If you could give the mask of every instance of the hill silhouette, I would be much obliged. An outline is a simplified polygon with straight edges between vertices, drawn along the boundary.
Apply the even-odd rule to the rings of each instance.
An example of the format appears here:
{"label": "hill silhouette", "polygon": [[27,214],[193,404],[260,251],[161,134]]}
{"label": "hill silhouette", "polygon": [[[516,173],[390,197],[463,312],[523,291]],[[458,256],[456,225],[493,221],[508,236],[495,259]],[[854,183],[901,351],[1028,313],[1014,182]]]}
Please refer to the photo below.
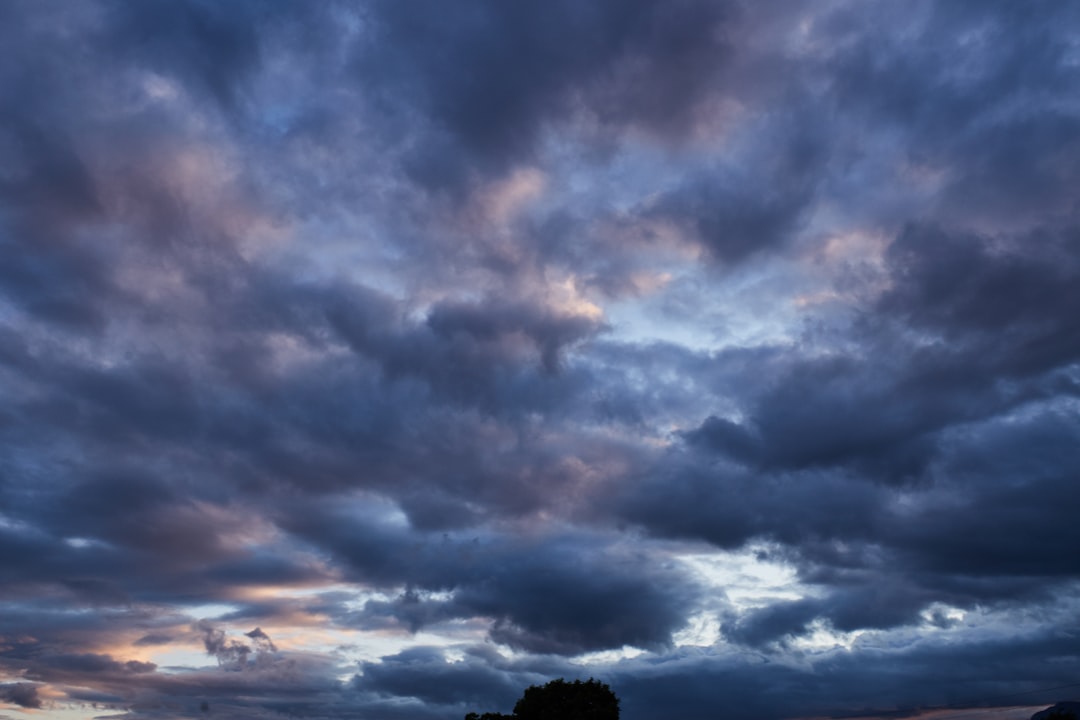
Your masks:
{"label": "hill silhouette", "polygon": [[1044,710],[1037,712],[1031,716],[1031,720],[1080,720],[1080,702],[1074,701],[1062,701]]}

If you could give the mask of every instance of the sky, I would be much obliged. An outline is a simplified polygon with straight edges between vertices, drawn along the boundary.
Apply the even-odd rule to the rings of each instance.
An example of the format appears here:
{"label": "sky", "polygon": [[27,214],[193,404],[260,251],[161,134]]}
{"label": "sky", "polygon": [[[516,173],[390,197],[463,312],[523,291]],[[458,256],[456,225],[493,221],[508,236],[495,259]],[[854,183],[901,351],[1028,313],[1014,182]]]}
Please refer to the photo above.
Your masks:
{"label": "sky", "polygon": [[525,687],[557,678],[599,678],[621,698],[623,719],[923,718],[1017,720],[1080,691],[1080,3],[1067,2],[498,0],[0,0],[0,718],[457,720],[467,712],[509,712]]}

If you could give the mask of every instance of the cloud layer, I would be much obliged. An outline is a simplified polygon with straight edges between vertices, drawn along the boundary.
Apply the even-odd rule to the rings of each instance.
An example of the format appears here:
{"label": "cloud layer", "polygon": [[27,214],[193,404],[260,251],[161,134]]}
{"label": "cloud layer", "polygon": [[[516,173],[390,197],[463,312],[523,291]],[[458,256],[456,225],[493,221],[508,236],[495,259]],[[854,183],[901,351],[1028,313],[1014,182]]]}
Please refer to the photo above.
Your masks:
{"label": "cloud layer", "polygon": [[211,712],[238,718],[442,718],[509,709],[524,687],[556,677],[602,677],[622,699],[625,718],[796,718],[1054,702],[1080,666],[1077,474],[1080,470],[1080,88],[1079,9],[1063,3],[464,2],[12,2],[0,4],[0,389],[0,711],[169,719]]}

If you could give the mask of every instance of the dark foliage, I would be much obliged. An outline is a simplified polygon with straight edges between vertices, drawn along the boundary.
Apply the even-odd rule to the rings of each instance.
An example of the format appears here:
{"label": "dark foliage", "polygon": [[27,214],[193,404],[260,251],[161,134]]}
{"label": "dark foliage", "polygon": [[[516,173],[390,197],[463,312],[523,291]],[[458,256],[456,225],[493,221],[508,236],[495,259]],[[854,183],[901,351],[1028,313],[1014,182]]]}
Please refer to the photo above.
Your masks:
{"label": "dark foliage", "polygon": [[496,713],[470,713],[465,716],[465,720],[573,720],[619,720],[619,700],[608,685],[591,678],[584,682],[577,680],[570,682],[560,679],[554,680],[542,686],[530,686],[515,705],[512,716]]}

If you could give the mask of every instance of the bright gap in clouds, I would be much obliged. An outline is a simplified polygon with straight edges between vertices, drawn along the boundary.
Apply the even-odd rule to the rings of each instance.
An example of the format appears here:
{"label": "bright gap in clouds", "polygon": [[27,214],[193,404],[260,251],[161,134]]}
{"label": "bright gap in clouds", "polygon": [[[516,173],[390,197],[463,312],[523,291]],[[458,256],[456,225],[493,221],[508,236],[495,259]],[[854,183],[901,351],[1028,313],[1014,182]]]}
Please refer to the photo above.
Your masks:
{"label": "bright gap in clouds", "polygon": [[797,335],[800,318],[796,307],[777,297],[776,288],[764,283],[774,281],[767,275],[757,278],[754,273],[733,277],[722,294],[704,290],[712,281],[707,275],[690,272],[665,277],[663,282],[637,296],[614,300],[605,304],[605,320],[612,326],[612,340],[644,344],[667,343],[701,353],[754,345],[787,344]]}
{"label": "bright gap in clouds", "polygon": [[770,549],[766,546],[753,546],[737,552],[721,552],[675,555],[676,559],[691,568],[699,579],[711,590],[720,592],[734,610],[740,612],[765,606],[776,600],[796,600],[814,594],[813,588],[804,585],[798,580],[796,568],[790,564],[770,559]]}

